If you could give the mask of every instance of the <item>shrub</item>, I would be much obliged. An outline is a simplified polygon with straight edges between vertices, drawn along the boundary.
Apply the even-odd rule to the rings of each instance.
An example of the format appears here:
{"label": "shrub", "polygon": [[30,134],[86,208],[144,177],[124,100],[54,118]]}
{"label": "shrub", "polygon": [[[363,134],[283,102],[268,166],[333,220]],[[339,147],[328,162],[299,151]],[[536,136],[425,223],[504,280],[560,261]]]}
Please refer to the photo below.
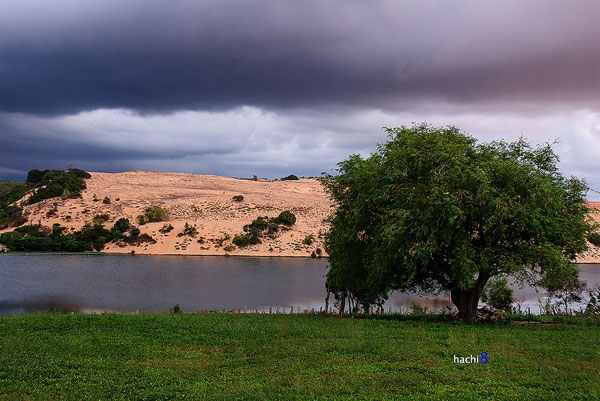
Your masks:
{"label": "shrub", "polygon": [[223,234],[225,235],[221,238],[217,240],[218,247],[222,246],[224,242],[230,239],[232,237],[228,234]]}
{"label": "shrub", "polygon": [[186,222],[184,227],[183,231],[177,234],[178,237],[185,236],[192,236],[192,237],[198,234],[198,231],[195,225],[194,226],[190,225]]}
{"label": "shrub", "polygon": [[137,218],[138,224],[141,225],[145,225],[147,223],[146,216],[142,215],[138,215]]}
{"label": "shrub", "polygon": [[166,220],[169,216],[169,212],[168,209],[160,207],[148,207],[145,211],[145,216],[148,222],[157,222]]}
{"label": "shrub", "polygon": [[101,224],[109,220],[110,218],[111,217],[107,214],[101,214],[97,215],[92,219],[92,220],[94,224]]}
{"label": "shrub", "polygon": [[103,202],[105,204],[110,204],[111,202],[110,198],[108,197],[104,197]]}
{"label": "shrub", "polygon": [[114,228],[121,232],[122,233],[124,233],[128,231],[132,228],[131,224],[127,218],[119,218],[115,223],[113,228]]}
{"label": "shrub", "polygon": [[233,251],[235,248],[235,246],[231,244],[228,245],[223,248],[223,249],[228,252]]}
{"label": "shrub", "polygon": [[296,217],[292,212],[288,211],[284,211],[279,214],[279,216],[275,219],[275,222],[285,225],[289,226],[293,225],[296,221]]}
{"label": "shrub", "polygon": [[237,235],[233,238],[232,243],[239,247],[243,247],[249,245],[250,243],[250,236],[248,235]]}
{"label": "shrub", "polygon": [[140,230],[138,227],[132,227],[130,231],[130,237],[132,237],[134,238],[139,236],[141,231]]}
{"label": "shrub", "polygon": [[311,245],[314,241],[315,239],[313,235],[311,234],[304,237],[303,244],[307,245]]}
{"label": "shrub", "polygon": [[240,195],[234,195],[232,199],[237,202],[240,202],[244,200],[244,196]]}
{"label": "shrub", "polygon": [[595,232],[591,234],[587,238],[589,242],[596,246],[600,246],[600,233]]}
{"label": "shrub", "polygon": [[158,232],[164,233],[162,234],[167,233],[173,230],[175,228],[170,224],[164,224],[162,228],[158,230],[160,231]]}
{"label": "shrub", "polygon": [[497,278],[499,279],[490,280],[486,285],[482,293],[481,300],[495,309],[503,311],[510,311],[512,305],[513,291],[508,285],[508,281],[504,278]]}
{"label": "shrub", "polygon": [[290,180],[298,180],[300,179],[296,176],[292,174],[285,177],[281,178],[281,181]]}

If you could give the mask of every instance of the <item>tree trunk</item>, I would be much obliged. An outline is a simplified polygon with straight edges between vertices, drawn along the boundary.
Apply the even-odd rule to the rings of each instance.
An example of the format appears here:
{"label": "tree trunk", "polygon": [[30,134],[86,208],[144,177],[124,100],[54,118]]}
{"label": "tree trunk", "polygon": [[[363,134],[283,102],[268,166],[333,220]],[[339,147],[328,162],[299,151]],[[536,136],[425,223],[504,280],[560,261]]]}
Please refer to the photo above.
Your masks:
{"label": "tree trunk", "polygon": [[477,309],[480,295],[480,291],[477,290],[477,288],[471,288],[467,289],[460,289],[451,291],[451,297],[452,301],[458,310],[458,318],[461,320],[470,321],[474,321],[476,317]]}
{"label": "tree trunk", "polygon": [[490,276],[486,273],[480,272],[477,280],[474,286],[470,288],[459,288],[451,291],[451,297],[454,304],[458,310],[458,318],[461,320],[470,321],[474,321],[476,318],[478,304],[482,291]]}

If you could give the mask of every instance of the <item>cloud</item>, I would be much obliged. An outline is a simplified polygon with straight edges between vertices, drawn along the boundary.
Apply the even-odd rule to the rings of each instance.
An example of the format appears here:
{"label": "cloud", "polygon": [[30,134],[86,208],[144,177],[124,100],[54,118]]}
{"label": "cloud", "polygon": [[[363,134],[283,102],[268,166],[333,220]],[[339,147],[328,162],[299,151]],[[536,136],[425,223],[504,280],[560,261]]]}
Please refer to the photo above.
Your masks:
{"label": "cloud", "polygon": [[403,111],[442,102],[490,110],[510,110],[516,101],[531,108],[543,105],[557,109],[599,107],[600,55],[598,49],[600,2],[533,1],[529,2],[501,0],[492,4],[469,0],[455,2],[329,1],[276,2],[263,0],[149,2],[140,0],[126,1],[3,1],[0,17],[0,111],[54,115],[70,114],[101,108],[125,108],[147,113],[161,113],[182,110],[225,110],[247,105],[274,110],[289,108],[345,106],[355,108],[379,108]]}
{"label": "cloud", "polygon": [[588,110],[543,116],[524,116],[518,113],[490,113],[485,115],[469,112],[417,113],[413,112],[393,113],[378,109],[338,112],[334,115],[330,110],[294,110],[278,113],[248,106],[225,111],[185,111],[156,115],[146,115],[125,109],[103,109],[63,116],[37,116],[9,113],[0,114],[0,134],[5,144],[0,151],[0,171],[14,177],[9,171],[26,171],[32,168],[65,168],[69,163],[93,171],[119,171],[139,169],[188,172],[247,177],[257,174],[262,177],[276,178],[293,173],[298,175],[319,176],[322,171],[333,172],[337,163],[353,153],[367,156],[376,149],[376,144],[386,141],[385,125],[391,127],[426,121],[436,125],[455,125],[482,141],[502,139],[512,141],[524,136],[536,144],[561,140],[555,148],[561,157],[561,169],[566,174],[586,178],[593,189],[600,190],[600,182],[595,173],[600,167],[597,151],[600,147],[600,113]]}

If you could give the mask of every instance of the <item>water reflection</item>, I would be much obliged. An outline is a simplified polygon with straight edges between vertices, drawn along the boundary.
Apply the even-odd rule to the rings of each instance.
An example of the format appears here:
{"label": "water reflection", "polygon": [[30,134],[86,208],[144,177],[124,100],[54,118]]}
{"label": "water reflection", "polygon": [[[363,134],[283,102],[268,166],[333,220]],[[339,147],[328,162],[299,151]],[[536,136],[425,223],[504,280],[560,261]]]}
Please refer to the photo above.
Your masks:
{"label": "water reflection", "polygon": [[[177,303],[185,311],[246,308],[253,310],[278,305],[282,308],[318,309],[324,305],[325,288],[324,279],[327,263],[326,259],[161,256],[85,255],[27,255],[1,254],[0,259],[0,314],[27,313],[50,310],[100,312],[105,310],[131,312],[164,312]],[[450,305],[447,295],[424,299],[413,294],[391,294],[386,308],[406,311],[414,300],[430,310],[440,310]],[[515,288],[515,296],[523,299],[522,307],[532,307],[532,312],[537,312],[538,299],[544,298],[544,294],[531,288]],[[600,265],[580,265],[582,279],[587,281],[590,287],[600,283]]]}

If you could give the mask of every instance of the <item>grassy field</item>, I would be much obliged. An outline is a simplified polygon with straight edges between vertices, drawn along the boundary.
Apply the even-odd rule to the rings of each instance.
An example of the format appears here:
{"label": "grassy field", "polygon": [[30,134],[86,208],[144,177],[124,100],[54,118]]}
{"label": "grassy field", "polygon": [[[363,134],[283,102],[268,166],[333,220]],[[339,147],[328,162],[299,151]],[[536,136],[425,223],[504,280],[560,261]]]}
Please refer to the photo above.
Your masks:
{"label": "grassy field", "polygon": [[[93,315],[52,313],[48,314],[0,317],[0,399],[137,399],[154,400],[177,399],[339,399],[488,399],[529,400],[600,399],[600,327],[592,321],[572,325],[500,324],[464,324],[325,317],[314,315],[236,315],[220,314]],[[479,355],[483,350],[488,353],[489,363],[462,365],[453,363],[453,356]]]}

